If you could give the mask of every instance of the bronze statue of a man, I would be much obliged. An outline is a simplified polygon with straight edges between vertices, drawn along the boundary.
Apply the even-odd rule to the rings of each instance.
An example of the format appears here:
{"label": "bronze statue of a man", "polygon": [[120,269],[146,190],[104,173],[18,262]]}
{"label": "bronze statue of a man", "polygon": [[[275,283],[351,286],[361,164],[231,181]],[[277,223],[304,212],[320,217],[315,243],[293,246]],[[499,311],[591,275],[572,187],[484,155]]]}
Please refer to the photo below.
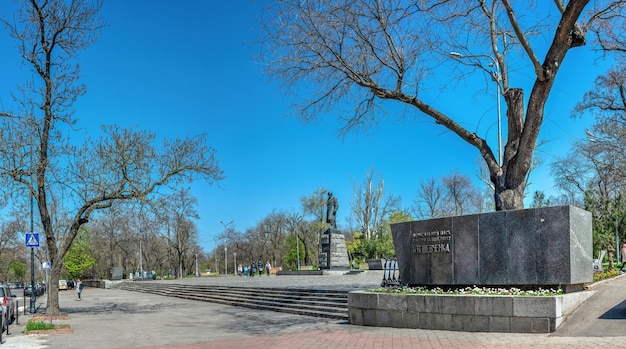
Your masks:
{"label": "bronze statue of a man", "polygon": [[332,228],[336,228],[336,213],[338,209],[338,202],[337,198],[333,196],[332,192],[328,192],[326,222],[330,224]]}

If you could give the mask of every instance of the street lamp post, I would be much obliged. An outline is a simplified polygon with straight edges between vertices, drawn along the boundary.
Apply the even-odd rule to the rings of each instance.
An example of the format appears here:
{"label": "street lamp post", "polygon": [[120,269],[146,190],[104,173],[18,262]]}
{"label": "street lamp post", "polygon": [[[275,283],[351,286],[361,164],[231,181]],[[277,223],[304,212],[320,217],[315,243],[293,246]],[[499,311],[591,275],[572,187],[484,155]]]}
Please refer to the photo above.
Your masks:
{"label": "street lamp post", "polygon": [[215,258],[215,271],[218,275],[219,274],[218,265],[218,258],[217,253],[217,249],[216,247]]}
{"label": "street lamp post", "polygon": [[615,198],[615,244],[616,254],[615,252],[616,258],[616,264],[620,264],[621,251],[619,239],[618,228],[618,210],[620,198],[619,194],[616,191]]}
{"label": "street lamp post", "polygon": [[199,277],[198,266],[198,255],[196,252],[195,257],[195,270],[196,268],[195,275],[197,277]]}
{"label": "street lamp post", "polygon": [[[227,275],[228,274],[227,267],[228,260],[227,259],[227,247],[225,242],[224,245],[225,263],[225,273],[223,274]],[[229,226],[235,222],[232,219],[229,223],[225,223],[222,221],[219,222],[224,226],[224,229],[225,233],[228,229],[228,225]],[[225,235],[225,239],[226,241],[226,237]]]}
{"label": "street lamp post", "polygon": [[299,271],[301,267],[300,265],[300,261],[299,244],[299,238],[296,232],[295,237],[296,237],[296,241],[297,259],[297,270]]}
{"label": "street lamp post", "polygon": [[237,262],[236,258],[237,254],[236,252],[233,252],[234,258],[234,275],[237,276],[238,269],[237,268]]}
{"label": "street lamp post", "polygon": [[450,52],[450,56],[456,59],[461,59],[469,57],[484,57],[490,59],[496,71],[492,73],[492,79],[496,82],[497,88],[497,125],[498,133],[497,137],[498,147],[498,164],[501,165],[503,161],[502,156],[502,143],[501,116],[501,99],[502,89],[501,85],[502,79],[500,65],[498,61],[494,57],[485,54],[481,54],[466,56],[458,52]]}
{"label": "street lamp post", "polygon": [[139,244],[139,271],[140,275],[139,276],[139,280],[143,280],[143,273],[142,256],[142,244],[140,239]]}

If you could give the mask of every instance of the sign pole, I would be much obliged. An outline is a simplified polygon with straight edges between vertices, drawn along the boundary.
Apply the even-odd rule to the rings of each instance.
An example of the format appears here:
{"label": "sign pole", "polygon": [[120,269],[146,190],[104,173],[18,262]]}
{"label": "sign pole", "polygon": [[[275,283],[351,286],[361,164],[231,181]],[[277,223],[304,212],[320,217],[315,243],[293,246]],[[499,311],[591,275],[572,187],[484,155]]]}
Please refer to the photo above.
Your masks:
{"label": "sign pole", "polygon": [[30,309],[30,313],[35,313],[36,311],[36,300],[35,291],[36,293],[35,286],[34,263],[34,247],[31,247],[31,288]]}
{"label": "sign pole", "polygon": [[31,314],[36,312],[36,306],[35,308],[36,300],[35,278],[34,267],[34,248],[39,246],[39,234],[32,233],[26,235],[26,248],[31,247],[31,287],[30,310]]}

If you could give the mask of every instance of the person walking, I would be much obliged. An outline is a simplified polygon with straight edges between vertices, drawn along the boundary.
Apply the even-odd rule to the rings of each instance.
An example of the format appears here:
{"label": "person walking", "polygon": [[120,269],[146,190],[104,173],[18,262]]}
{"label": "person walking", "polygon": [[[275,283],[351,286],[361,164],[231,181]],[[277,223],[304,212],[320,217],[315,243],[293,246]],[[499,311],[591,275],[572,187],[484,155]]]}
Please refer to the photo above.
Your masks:
{"label": "person walking", "polygon": [[614,240],[610,239],[608,244],[607,247],[607,253],[609,261],[608,269],[609,271],[614,269],[614,259],[616,251],[615,247],[614,246]]}
{"label": "person walking", "polygon": [[266,273],[268,277],[270,276],[271,266],[270,262],[268,260],[265,266],[266,272]]}
{"label": "person walking", "polygon": [[626,267],[626,244],[623,244],[620,252],[621,254],[622,261],[622,265],[620,269],[620,273],[622,273],[624,270],[625,265]]}
{"label": "person walking", "polygon": [[80,279],[81,278],[78,278],[75,285],[78,299],[76,300],[80,301],[81,299],[81,294],[83,287],[82,283]]}

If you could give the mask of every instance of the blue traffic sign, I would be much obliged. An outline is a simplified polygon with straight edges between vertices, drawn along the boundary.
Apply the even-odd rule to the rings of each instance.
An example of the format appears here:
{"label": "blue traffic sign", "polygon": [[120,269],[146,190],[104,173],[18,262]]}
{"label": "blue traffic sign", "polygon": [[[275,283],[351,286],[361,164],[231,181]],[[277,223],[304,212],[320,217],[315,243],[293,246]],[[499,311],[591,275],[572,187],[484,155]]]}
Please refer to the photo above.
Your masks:
{"label": "blue traffic sign", "polygon": [[39,241],[39,234],[37,233],[27,233],[26,236],[25,241],[26,239],[26,247],[38,247],[40,246]]}

